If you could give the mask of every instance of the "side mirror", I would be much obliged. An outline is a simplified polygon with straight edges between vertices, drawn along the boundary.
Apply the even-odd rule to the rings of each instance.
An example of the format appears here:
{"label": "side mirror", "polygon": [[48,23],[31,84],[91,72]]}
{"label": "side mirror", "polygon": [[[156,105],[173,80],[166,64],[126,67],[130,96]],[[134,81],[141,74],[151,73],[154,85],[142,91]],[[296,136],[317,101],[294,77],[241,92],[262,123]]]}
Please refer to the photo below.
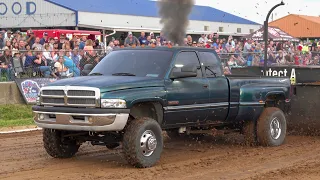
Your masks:
{"label": "side mirror", "polygon": [[172,71],[170,77],[172,79],[184,78],[193,77],[197,77],[197,67],[193,65],[186,65],[188,66],[181,67],[181,72],[176,72]]}

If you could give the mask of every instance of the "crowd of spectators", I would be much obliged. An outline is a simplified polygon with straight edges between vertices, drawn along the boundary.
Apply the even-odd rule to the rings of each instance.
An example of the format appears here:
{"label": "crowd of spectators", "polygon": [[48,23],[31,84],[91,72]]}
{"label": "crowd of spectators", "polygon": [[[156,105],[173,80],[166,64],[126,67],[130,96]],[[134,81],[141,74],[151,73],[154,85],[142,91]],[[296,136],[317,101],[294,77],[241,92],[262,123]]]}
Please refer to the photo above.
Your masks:
{"label": "crowd of spectators", "polygon": [[[12,32],[9,30],[5,33],[4,31],[0,32],[0,82],[2,79],[2,74],[6,75],[7,80],[11,80],[22,75],[33,76],[38,76],[61,78],[73,76],[87,75],[82,73],[86,64],[92,64],[94,66],[99,63],[102,58],[116,48],[144,46],[174,46],[174,44],[166,39],[162,33],[157,36],[152,32],[148,33],[142,32],[139,37],[134,36],[132,32],[128,32],[126,36],[118,39],[112,38],[108,43],[106,48],[99,40],[93,40],[89,39],[85,36],[81,37],[74,36],[70,40],[63,34],[59,37],[48,37],[48,33],[44,33],[42,37],[36,37],[33,32],[29,30],[26,37],[23,37],[20,31]],[[208,48],[215,50],[222,60],[226,73],[232,68],[236,67],[251,66],[260,66],[264,64],[264,44],[259,41],[235,39],[231,36],[227,38],[220,38],[215,34],[204,35],[203,33],[200,38],[193,39],[192,35],[187,35],[183,42],[185,46]],[[320,46],[319,41],[294,43],[292,42],[275,42],[270,40],[268,44],[268,65],[319,65],[320,53]]]}
{"label": "crowd of spectators", "polygon": [[102,50],[101,43],[97,40],[93,41],[85,36],[81,37],[74,36],[74,39],[69,39],[63,34],[59,37],[51,37],[49,38],[47,33],[43,33],[43,37],[36,37],[31,29],[28,31],[27,36],[23,37],[21,32],[17,31],[14,33],[9,30],[5,33],[4,31],[0,32],[0,82],[5,78],[9,81],[22,76],[31,77],[39,76],[42,77],[50,77],[59,78],[81,76],[81,70],[83,70],[86,64],[91,64],[94,66],[104,57],[104,53]]}

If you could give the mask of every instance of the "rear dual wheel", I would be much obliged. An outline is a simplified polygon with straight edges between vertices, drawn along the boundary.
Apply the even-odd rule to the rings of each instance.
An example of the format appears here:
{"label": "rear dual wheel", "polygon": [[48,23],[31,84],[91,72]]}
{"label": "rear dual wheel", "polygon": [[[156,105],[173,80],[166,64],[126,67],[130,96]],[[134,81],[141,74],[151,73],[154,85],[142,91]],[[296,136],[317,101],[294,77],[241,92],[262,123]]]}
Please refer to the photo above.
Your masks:
{"label": "rear dual wheel", "polygon": [[287,124],[285,116],[282,110],[278,108],[274,107],[268,107],[270,108],[265,108],[261,115],[256,123],[253,121],[249,121],[244,124],[243,130],[244,136],[245,134],[246,143],[252,145],[259,144],[263,146],[279,146],[283,144],[285,140],[287,128]]}

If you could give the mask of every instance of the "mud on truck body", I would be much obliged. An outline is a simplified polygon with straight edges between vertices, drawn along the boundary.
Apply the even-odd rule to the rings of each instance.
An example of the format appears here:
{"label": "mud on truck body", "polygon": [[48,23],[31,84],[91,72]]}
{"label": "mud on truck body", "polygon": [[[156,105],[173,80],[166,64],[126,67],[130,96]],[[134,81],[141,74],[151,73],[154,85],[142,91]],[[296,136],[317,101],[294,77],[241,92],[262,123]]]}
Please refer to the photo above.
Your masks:
{"label": "mud on truck body", "polygon": [[163,148],[163,137],[162,130],[165,130],[170,137],[182,134],[188,134],[200,130],[204,132],[207,130],[225,128],[236,130],[244,134],[247,143],[268,146],[280,146],[285,140],[287,123],[285,114],[290,108],[290,80],[286,78],[230,76],[224,76],[221,63],[215,51],[209,49],[180,47],[160,47],[156,48],[141,48],[116,50],[107,55],[91,72],[88,76],[60,80],[47,85],[41,89],[37,103],[33,108],[35,124],[43,128],[43,137],[44,147],[48,154],[56,158],[70,158],[76,154],[81,144],[88,141],[95,145],[102,145],[111,149],[121,146],[125,157],[130,164],[136,167],[151,167],[159,161]]}

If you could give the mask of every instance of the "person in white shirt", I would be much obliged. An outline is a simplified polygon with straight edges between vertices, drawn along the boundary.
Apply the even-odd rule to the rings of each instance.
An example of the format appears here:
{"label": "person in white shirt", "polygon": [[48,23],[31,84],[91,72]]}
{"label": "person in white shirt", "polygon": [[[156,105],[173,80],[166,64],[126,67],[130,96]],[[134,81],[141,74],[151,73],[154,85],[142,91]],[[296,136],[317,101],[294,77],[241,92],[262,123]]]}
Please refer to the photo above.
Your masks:
{"label": "person in white shirt", "polygon": [[207,43],[208,39],[205,34],[202,34],[198,41],[199,43],[203,43],[203,44]]}

